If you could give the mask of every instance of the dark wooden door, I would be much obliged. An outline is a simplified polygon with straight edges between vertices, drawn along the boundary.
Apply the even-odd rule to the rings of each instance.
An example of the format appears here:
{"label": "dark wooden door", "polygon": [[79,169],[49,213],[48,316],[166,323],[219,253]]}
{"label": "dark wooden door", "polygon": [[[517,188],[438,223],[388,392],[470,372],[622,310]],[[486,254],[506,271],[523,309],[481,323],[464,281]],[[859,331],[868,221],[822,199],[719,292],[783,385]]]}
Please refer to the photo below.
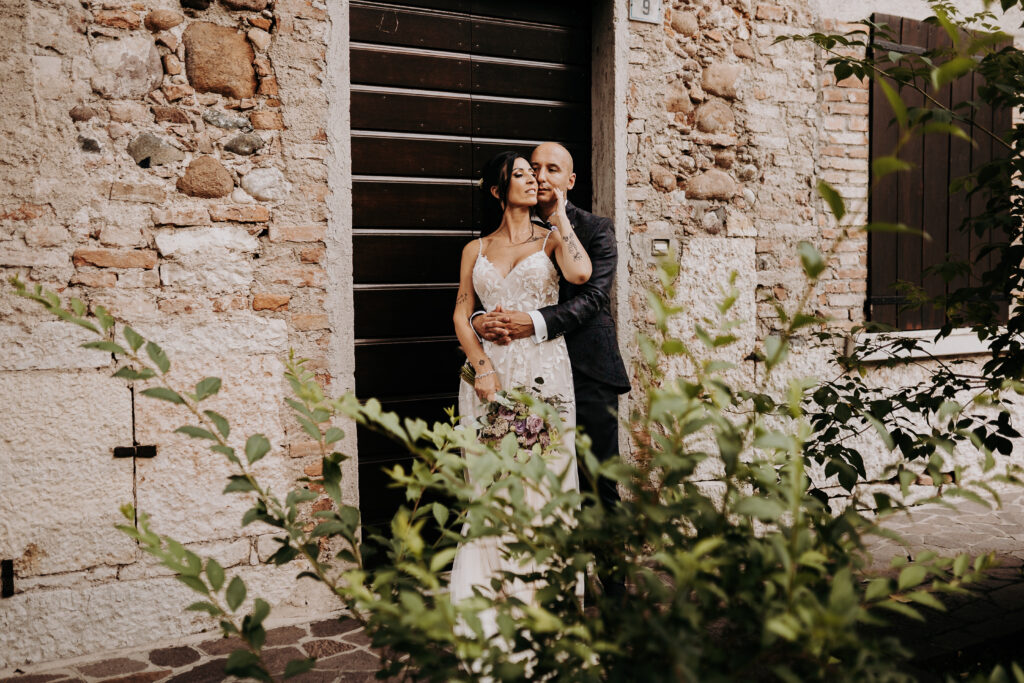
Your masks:
{"label": "dark wooden door", "polygon": [[[950,193],[950,184],[985,165],[1000,154],[999,147],[979,129],[985,128],[1003,135],[1012,127],[1010,108],[993,108],[982,101],[978,90],[985,82],[981,74],[959,79],[937,92],[928,87],[929,94],[942,105],[956,108],[959,103],[972,100],[977,105],[971,115],[975,124],[962,126],[974,144],[945,135],[913,136],[899,152],[899,157],[913,165],[913,169],[885,177],[874,187],[869,204],[869,221],[901,223],[929,234],[929,241],[917,235],[875,232],[869,233],[867,318],[902,330],[937,329],[948,321],[944,310],[928,305],[918,308],[906,306],[911,301],[897,286],[896,282],[907,282],[922,288],[929,297],[938,297],[970,284],[978,286],[980,275],[992,267],[991,256],[978,257],[983,247],[1004,237],[960,228],[967,218],[984,212],[984,198],[980,193],[969,197],[964,192]],[[874,14],[874,22],[888,25],[890,35],[874,34],[874,43],[881,52],[914,55],[950,44],[942,26],[890,15]],[[892,154],[896,148],[899,134],[892,109],[876,79],[871,92],[870,159]],[[947,284],[940,275],[928,270],[947,261],[947,254],[973,264],[971,280],[960,277]],[[904,87],[901,94],[907,107],[931,106],[920,93]],[[1001,305],[1001,316],[1006,320],[1006,304]]]}
{"label": "dark wooden door", "polygon": [[[569,199],[582,207],[590,208],[590,19],[588,2],[448,0],[425,0],[395,3],[353,1],[350,6],[350,36],[356,389],[359,398],[379,397],[387,409],[433,421],[445,419],[443,409],[456,403],[459,367],[463,361],[451,324],[462,248],[492,216],[485,214],[483,196],[474,186],[486,161],[498,151],[511,148],[527,155],[539,141],[559,140],[572,151],[579,180]],[[381,437],[360,429],[358,436],[361,509],[366,524],[378,524],[388,519],[403,497],[388,487],[381,468],[408,461],[409,456]]]}

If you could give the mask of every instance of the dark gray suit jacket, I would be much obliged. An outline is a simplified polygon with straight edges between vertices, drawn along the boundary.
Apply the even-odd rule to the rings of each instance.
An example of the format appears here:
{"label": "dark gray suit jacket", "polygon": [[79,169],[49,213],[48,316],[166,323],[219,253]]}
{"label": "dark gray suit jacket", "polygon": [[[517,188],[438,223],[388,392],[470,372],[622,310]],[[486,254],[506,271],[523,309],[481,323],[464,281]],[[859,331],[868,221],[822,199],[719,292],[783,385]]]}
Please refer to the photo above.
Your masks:
{"label": "dark gray suit jacket", "polygon": [[615,324],[610,311],[611,294],[617,262],[617,251],[613,224],[610,219],[594,215],[567,202],[566,212],[576,234],[591,260],[593,268],[591,278],[583,285],[574,285],[560,278],[559,304],[539,309],[547,325],[548,339],[565,335],[573,371],[613,388],[619,393],[626,393],[630,388],[628,376],[621,357],[616,339]]}

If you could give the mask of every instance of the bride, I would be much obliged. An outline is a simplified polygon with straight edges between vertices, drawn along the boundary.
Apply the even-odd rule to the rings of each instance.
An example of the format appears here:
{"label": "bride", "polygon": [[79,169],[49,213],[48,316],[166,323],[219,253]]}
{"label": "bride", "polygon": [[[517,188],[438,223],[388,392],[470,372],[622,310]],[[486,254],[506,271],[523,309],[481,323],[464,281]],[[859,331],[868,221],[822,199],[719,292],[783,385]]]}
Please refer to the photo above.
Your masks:
{"label": "bride", "polygon": [[[512,152],[502,152],[488,162],[484,170],[483,188],[503,209],[501,222],[495,231],[469,243],[462,253],[459,287],[453,319],[457,337],[476,373],[474,386],[461,382],[459,412],[468,423],[482,415],[486,404],[504,388],[533,387],[535,378],[543,378],[542,392],[565,400],[561,446],[547,464],[555,473],[564,474],[563,488],[578,491],[578,478],[575,460],[575,408],[571,367],[565,342],[562,336],[542,343],[523,338],[501,346],[478,338],[469,321],[477,298],[488,312],[500,306],[504,310],[535,310],[558,303],[560,268],[563,278],[576,285],[586,282],[591,274],[591,262],[567,219],[565,195],[556,188],[557,205],[549,227],[532,222],[532,209],[536,206],[538,183],[528,160]],[[475,587],[485,595],[494,595],[490,582],[504,571],[522,573],[537,568],[531,563],[511,560],[504,555],[499,538],[491,536],[461,543],[457,552],[451,577],[451,597],[453,604],[472,596]],[[504,586],[501,594],[532,603],[534,588],[517,581],[515,586]],[[539,511],[546,501],[542,491],[527,487],[525,503]],[[492,613],[479,615],[486,635],[493,635],[498,630]]]}

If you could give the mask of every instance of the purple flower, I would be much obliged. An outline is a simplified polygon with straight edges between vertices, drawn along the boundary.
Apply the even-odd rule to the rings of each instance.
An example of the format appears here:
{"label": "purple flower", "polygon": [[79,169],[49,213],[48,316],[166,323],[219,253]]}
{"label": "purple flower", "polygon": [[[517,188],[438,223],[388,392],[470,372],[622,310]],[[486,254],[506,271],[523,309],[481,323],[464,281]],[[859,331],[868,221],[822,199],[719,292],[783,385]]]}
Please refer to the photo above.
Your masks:
{"label": "purple flower", "polygon": [[526,421],[520,419],[514,421],[513,426],[514,430],[517,435],[522,435],[526,433],[527,429]]}
{"label": "purple flower", "polygon": [[507,420],[511,420],[515,415],[514,411],[509,408],[505,406],[501,406],[498,411],[498,417]]}
{"label": "purple flower", "polygon": [[528,432],[532,435],[538,434],[544,426],[544,420],[538,415],[530,415],[526,420],[526,425]]}

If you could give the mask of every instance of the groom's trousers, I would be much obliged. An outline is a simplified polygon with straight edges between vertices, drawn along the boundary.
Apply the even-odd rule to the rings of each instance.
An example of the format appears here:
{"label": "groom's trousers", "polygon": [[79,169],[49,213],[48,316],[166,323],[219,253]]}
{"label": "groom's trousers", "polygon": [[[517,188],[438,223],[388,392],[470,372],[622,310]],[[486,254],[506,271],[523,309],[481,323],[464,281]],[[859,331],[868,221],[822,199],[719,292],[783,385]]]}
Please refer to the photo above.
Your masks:
{"label": "groom's trousers", "polygon": [[[597,381],[585,374],[573,372],[577,424],[591,437],[593,452],[599,462],[603,462],[612,457],[617,457],[619,450],[618,395],[614,388],[605,383]],[[617,485],[611,480],[605,477],[600,477],[597,483],[597,494],[606,506],[611,506],[620,500]],[[578,460],[579,476],[581,489],[590,488],[590,479],[584,475],[582,460]]]}

